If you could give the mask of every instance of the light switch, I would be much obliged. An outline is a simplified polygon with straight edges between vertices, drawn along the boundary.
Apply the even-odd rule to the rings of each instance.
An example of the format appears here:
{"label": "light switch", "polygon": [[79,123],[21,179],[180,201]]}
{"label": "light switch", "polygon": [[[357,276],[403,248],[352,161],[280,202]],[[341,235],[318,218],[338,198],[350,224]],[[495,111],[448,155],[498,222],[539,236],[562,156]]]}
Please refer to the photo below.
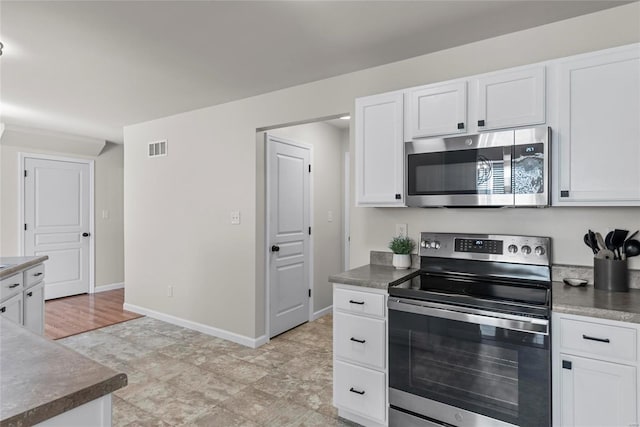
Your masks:
{"label": "light switch", "polygon": [[327,219],[328,222],[333,222],[333,211],[329,210],[328,212]]}
{"label": "light switch", "polygon": [[408,235],[408,225],[406,224],[396,224],[396,229],[395,236],[407,237]]}
{"label": "light switch", "polygon": [[240,212],[238,211],[232,211],[231,214],[231,224],[236,225],[240,224]]}
{"label": "light switch", "polygon": [[109,210],[107,209],[103,209],[102,212],[102,219],[109,219]]}

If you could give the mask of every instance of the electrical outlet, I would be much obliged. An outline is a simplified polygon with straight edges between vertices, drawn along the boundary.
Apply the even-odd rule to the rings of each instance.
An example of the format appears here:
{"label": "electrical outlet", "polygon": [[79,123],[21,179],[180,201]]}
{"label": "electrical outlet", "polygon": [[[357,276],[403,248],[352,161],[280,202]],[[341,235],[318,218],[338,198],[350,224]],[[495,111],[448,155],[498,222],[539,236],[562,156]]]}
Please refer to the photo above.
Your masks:
{"label": "electrical outlet", "polygon": [[238,211],[232,211],[231,214],[231,224],[236,225],[240,224],[240,212]]}
{"label": "electrical outlet", "polygon": [[327,219],[328,222],[333,222],[333,211],[329,210],[328,212]]}
{"label": "electrical outlet", "polygon": [[109,219],[109,210],[107,209],[103,209],[102,212],[102,219]]}
{"label": "electrical outlet", "polygon": [[408,225],[406,224],[396,224],[395,229],[395,235],[398,236],[407,237],[408,235]]}
{"label": "electrical outlet", "polygon": [[173,297],[173,286],[169,285],[171,286],[168,286],[167,292],[167,296],[169,297]]}

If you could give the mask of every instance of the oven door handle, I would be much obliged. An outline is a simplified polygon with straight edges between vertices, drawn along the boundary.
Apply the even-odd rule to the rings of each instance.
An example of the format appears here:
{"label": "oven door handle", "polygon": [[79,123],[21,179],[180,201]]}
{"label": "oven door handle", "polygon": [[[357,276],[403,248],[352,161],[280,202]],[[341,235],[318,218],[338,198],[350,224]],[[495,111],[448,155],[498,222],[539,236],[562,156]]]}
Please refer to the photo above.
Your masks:
{"label": "oven door handle", "polygon": [[513,190],[512,189],[512,167],[513,169],[512,160],[512,152],[513,146],[504,146],[503,149],[503,156],[504,186],[504,190],[505,194],[511,194]]}
{"label": "oven door handle", "polygon": [[388,306],[389,310],[393,310],[435,317],[474,324],[492,326],[500,328],[542,335],[548,335],[549,331],[549,321],[545,319],[530,318],[522,316],[508,315],[504,315],[500,313],[491,313],[491,315],[482,314],[478,314],[479,310],[469,309],[462,307],[454,307],[456,309],[444,308],[439,304],[434,304],[427,302],[394,298],[388,298]]}

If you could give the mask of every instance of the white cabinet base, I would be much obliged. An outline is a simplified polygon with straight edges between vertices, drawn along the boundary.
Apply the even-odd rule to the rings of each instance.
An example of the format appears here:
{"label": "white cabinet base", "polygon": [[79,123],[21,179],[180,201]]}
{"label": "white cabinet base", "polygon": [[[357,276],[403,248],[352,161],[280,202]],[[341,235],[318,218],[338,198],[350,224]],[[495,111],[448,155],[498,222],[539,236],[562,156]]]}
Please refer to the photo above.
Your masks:
{"label": "white cabinet base", "polygon": [[89,426],[96,427],[110,427],[112,424],[112,403],[111,394],[99,398],[49,419],[36,425],[43,427],[85,427]]}
{"label": "white cabinet base", "polygon": [[368,427],[387,427],[387,424],[381,424],[344,409],[338,408],[338,416],[345,419],[355,422],[363,426]]}

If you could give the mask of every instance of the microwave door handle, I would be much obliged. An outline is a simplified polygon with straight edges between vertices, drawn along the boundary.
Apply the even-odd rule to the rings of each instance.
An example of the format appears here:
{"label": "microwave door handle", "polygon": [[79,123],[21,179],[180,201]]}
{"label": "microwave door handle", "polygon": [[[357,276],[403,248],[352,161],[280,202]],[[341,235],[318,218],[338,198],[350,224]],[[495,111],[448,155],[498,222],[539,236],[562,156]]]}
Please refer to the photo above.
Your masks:
{"label": "microwave door handle", "polygon": [[503,153],[504,183],[504,190],[505,194],[512,194],[512,146],[504,146],[503,149]]}

